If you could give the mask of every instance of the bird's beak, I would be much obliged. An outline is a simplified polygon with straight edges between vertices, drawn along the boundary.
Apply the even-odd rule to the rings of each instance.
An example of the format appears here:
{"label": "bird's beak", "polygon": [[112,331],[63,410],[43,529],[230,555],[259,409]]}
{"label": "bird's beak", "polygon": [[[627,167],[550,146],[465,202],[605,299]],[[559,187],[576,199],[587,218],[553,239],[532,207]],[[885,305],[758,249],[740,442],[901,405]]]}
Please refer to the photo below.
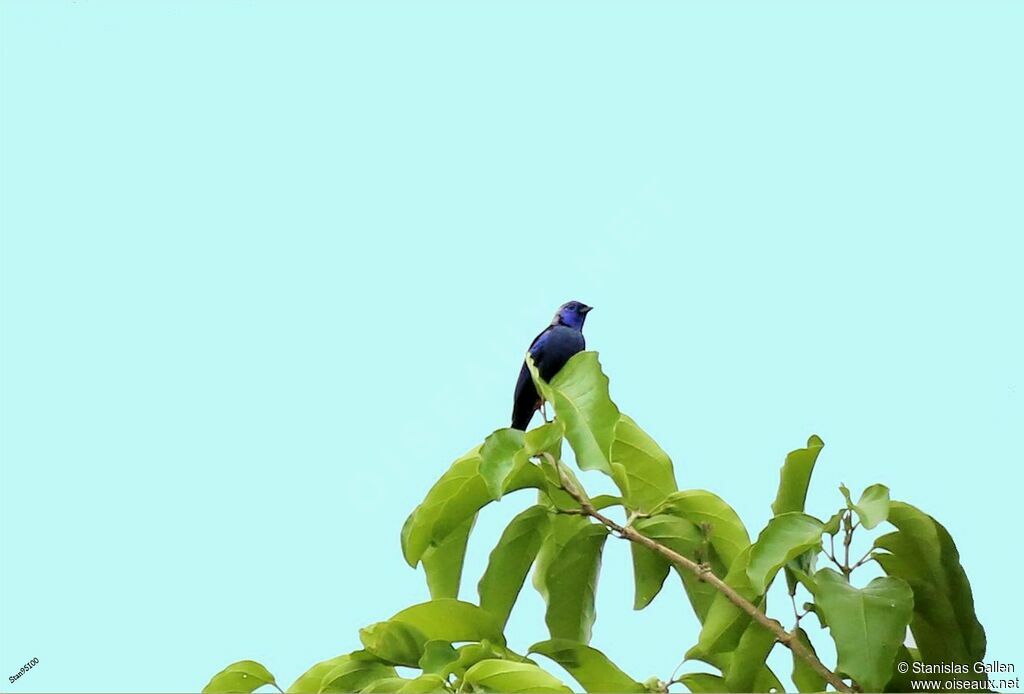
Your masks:
{"label": "bird's beak", "polygon": [[582,310],[584,314],[588,313],[593,310],[593,306],[584,306]]}

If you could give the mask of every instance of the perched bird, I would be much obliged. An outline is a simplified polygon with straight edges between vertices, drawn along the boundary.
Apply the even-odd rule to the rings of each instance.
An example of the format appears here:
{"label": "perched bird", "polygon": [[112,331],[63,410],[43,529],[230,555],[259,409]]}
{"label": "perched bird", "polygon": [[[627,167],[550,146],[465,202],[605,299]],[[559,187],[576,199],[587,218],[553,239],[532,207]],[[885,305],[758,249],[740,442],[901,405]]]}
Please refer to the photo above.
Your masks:
{"label": "perched bird", "polygon": [[[592,307],[577,301],[570,301],[559,308],[549,326],[534,339],[528,350],[538,370],[539,376],[548,382],[556,375],[572,356],[585,349],[585,342],[582,330],[586,316]],[[525,431],[533,415],[541,407],[541,399],[537,391],[525,360],[515,388],[511,427]]]}

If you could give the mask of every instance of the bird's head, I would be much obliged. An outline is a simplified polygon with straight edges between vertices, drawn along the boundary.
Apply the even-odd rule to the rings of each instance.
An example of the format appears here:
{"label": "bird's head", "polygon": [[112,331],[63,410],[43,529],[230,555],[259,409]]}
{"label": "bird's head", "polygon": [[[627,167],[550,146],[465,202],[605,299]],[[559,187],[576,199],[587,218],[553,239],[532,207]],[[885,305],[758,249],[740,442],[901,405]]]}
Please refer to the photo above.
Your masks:
{"label": "bird's head", "polygon": [[592,310],[592,307],[578,301],[571,301],[564,304],[558,309],[552,322],[552,325],[564,325],[578,330],[582,329],[587,313]]}

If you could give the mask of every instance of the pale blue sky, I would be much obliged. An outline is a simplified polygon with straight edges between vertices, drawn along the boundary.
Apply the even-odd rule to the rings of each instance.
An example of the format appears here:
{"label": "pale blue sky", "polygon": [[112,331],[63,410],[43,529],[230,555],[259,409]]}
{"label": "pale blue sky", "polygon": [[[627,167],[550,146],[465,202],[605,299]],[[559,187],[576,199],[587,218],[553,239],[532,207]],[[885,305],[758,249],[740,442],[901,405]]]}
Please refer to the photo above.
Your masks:
{"label": "pale blue sky", "polygon": [[[15,2],[0,3],[0,225],[0,394],[0,673],[5,691],[196,691],[223,665],[242,658],[260,659],[286,685],[312,662],[357,648],[357,629],[427,597],[423,576],[403,564],[397,536],[406,516],[452,459],[506,422],[522,352],[559,303],[574,297],[596,306],[585,331],[611,377],[613,397],[673,455],[681,486],[712,489],[734,504],[754,533],[768,517],[783,455],[817,432],[826,441],[808,507],[824,517],[838,506],[840,481],[858,491],[875,481],[941,519],[958,542],[994,658],[1019,663],[1019,525],[1021,473],[1024,106],[1020,84],[1024,6],[1019,3],[611,3]],[[593,642],[636,677],[668,676],[698,631],[674,581],[647,611],[634,614],[628,547],[609,540]],[[472,542],[464,586],[469,597],[502,524],[529,501],[516,495],[483,513]],[[508,634],[519,650],[545,637],[540,598],[528,588]],[[13,686],[5,678],[34,656],[41,663]],[[788,602],[775,598],[770,611],[790,621]]]}

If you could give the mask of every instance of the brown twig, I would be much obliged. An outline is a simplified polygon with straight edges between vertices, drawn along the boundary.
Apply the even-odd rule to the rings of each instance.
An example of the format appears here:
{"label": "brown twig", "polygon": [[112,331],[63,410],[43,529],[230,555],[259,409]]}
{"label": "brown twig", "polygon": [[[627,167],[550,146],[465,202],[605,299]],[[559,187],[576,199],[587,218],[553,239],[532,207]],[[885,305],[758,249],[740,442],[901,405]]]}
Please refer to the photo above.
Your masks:
{"label": "brown twig", "polygon": [[874,559],[873,549],[866,551],[865,555],[850,567],[851,572],[869,561]]}
{"label": "brown twig", "polygon": [[834,540],[834,536],[830,535],[829,537],[831,549],[824,552],[826,556],[836,567],[842,571],[844,571],[844,567],[838,560],[835,555],[836,554]]}
{"label": "brown twig", "polygon": [[771,618],[712,572],[708,565],[696,563],[654,540],[643,535],[630,526],[623,526],[596,510],[589,501],[561,471],[558,462],[549,454],[545,454],[557,469],[563,489],[580,504],[580,513],[593,518],[607,527],[617,536],[643,546],[663,556],[672,563],[691,572],[700,580],[710,584],[730,601],[775,635],[776,639],[804,661],[839,692],[855,692],[837,674],[826,667],[811,650],[804,646],[794,634],[787,632],[781,623]]}
{"label": "brown twig", "polygon": [[844,552],[844,559],[842,569],[844,574],[848,577],[851,572],[850,565],[850,548],[852,540],[853,530],[854,530],[851,517],[851,512],[848,510],[844,520],[844,538],[843,542]]}

